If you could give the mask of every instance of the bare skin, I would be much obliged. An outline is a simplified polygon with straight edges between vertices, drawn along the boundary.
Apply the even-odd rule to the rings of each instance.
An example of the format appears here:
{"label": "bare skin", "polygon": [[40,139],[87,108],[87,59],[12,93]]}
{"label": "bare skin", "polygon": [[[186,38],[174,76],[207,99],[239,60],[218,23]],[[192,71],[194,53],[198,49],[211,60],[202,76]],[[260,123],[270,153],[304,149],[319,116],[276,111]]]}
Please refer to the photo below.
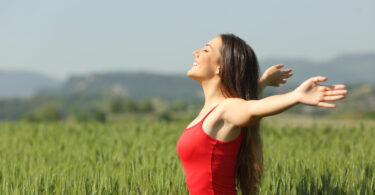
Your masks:
{"label": "bare skin", "polygon": [[[204,48],[194,51],[195,63],[192,68],[188,71],[187,75],[201,84],[204,94],[205,100],[203,108],[197,117],[188,126],[188,128],[195,125],[216,105],[218,105],[216,109],[209,114],[202,124],[203,131],[210,136],[221,141],[231,141],[239,136],[241,128],[251,125],[264,117],[277,114],[295,105],[300,103],[334,109],[335,105],[326,101],[342,100],[347,92],[344,85],[334,85],[328,86],[316,84],[327,79],[320,76],[311,78],[307,80],[294,90],[286,94],[276,95],[258,100],[246,100],[235,97],[227,98],[220,92],[220,81],[218,60],[220,56],[220,50],[222,42],[220,37],[214,37]],[[258,82],[260,88],[259,93],[267,86],[278,86],[282,83],[286,83],[287,78],[292,77],[291,69],[282,70],[283,65],[279,64],[268,68]]]}

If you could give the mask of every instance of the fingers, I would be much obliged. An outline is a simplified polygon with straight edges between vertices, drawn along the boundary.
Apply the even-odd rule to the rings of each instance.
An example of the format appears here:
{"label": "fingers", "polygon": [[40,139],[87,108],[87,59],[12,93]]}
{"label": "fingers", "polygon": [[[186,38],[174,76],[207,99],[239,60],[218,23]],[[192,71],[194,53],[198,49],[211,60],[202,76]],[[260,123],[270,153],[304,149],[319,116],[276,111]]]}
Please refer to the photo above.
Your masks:
{"label": "fingers", "polygon": [[345,96],[343,95],[335,95],[333,96],[325,96],[323,97],[323,101],[334,101],[339,100],[345,98]]}
{"label": "fingers", "polygon": [[[331,90],[334,89],[332,90],[340,89],[344,89],[347,87],[343,84],[338,84],[334,85],[319,85],[321,86],[325,86],[327,90]],[[314,83],[317,82],[322,82],[327,80],[327,77],[321,76],[315,76],[317,77],[312,77],[307,80],[310,80],[314,82]]]}
{"label": "fingers", "polygon": [[337,106],[334,104],[322,102],[320,102],[316,105],[318,106],[328,108],[334,108]]}
{"label": "fingers", "polygon": [[291,72],[293,70],[289,68],[290,69],[287,69],[281,70],[281,72],[286,74]]}
{"label": "fingers", "polygon": [[332,91],[327,91],[326,90],[325,95],[329,96],[338,95],[342,95],[347,94],[348,91],[346,90],[336,90]]}
{"label": "fingers", "polygon": [[283,70],[279,70],[282,72],[282,77],[284,78],[288,78],[292,76],[294,74],[291,73],[292,69],[287,69]]}
{"label": "fingers", "polygon": [[335,90],[344,89],[347,87],[345,85],[341,84],[336,84],[338,85],[333,85],[325,86],[328,88],[327,91],[330,90]]}
{"label": "fingers", "polygon": [[283,75],[281,75],[285,78],[288,78],[294,74],[291,73],[283,73]]}
{"label": "fingers", "polygon": [[[328,101],[334,101],[342,99],[346,98],[345,97],[344,93],[345,94],[348,92],[345,90],[339,90],[335,91],[330,91],[325,93],[328,94],[326,93],[333,94],[329,96],[324,96],[322,102],[320,102],[316,105],[318,106],[328,108],[335,108],[336,106],[335,104],[327,103],[325,102]],[[340,94],[338,95],[333,95],[334,94]]]}
{"label": "fingers", "polygon": [[[292,69],[288,68],[290,69],[284,69],[279,71],[284,75],[282,76],[288,76],[289,77],[293,75],[291,73]],[[280,69],[285,66],[283,65],[285,64],[278,64],[273,66],[276,67],[274,68]]]}
{"label": "fingers", "polygon": [[342,84],[334,85],[321,85],[317,84],[317,85],[319,89],[319,91],[325,91],[327,92],[326,95],[333,95],[346,94],[348,92],[345,88],[346,86]]}
{"label": "fingers", "polygon": [[284,65],[285,64],[276,64],[278,65],[273,65],[278,69],[282,68]]}

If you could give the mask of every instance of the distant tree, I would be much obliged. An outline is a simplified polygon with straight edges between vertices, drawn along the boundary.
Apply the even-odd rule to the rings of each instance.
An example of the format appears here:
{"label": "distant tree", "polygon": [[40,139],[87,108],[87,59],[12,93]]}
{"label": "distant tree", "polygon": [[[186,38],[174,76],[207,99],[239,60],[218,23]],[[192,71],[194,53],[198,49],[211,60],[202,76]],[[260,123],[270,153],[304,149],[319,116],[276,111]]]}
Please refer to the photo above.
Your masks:
{"label": "distant tree", "polygon": [[167,111],[164,111],[158,114],[158,119],[162,121],[165,121],[170,122],[172,119],[171,113]]}
{"label": "distant tree", "polygon": [[24,115],[21,119],[22,120],[29,122],[38,122],[39,120],[34,113],[28,113]]}
{"label": "distant tree", "polygon": [[178,101],[174,103],[173,103],[171,107],[171,110],[174,111],[186,111],[188,107],[188,103],[185,101]]}
{"label": "distant tree", "polygon": [[124,102],[123,107],[126,113],[127,112],[136,112],[140,111],[138,109],[137,102],[132,98],[127,98]]}
{"label": "distant tree", "polygon": [[71,115],[75,121],[80,122],[85,122],[89,120],[89,117],[87,113],[80,111],[75,111],[77,112],[73,112],[69,115]]}
{"label": "distant tree", "polygon": [[139,102],[137,105],[138,109],[136,109],[140,112],[145,113],[150,113],[155,111],[155,108],[153,104],[150,100],[144,100],[146,101]]}
{"label": "distant tree", "polygon": [[109,108],[111,113],[120,113],[124,111],[123,99],[118,97],[114,98],[110,100]]}
{"label": "distant tree", "polygon": [[84,111],[79,111],[72,113],[74,120],[78,121],[76,122],[81,122],[94,121],[101,122],[103,123],[107,121],[107,115],[103,110],[96,108],[91,108],[91,109]]}
{"label": "distant tree", "polygon": [[98,109],[94,109],[92,112],[91,118],[96,121],[100,122],[104,122],[102,123],[106,122],[106,113],[103,111]]}
{"label": "distant tree", "polygon": [[35,118],[40,121],[56,121],[60,120],[61,114],[59,109],[61,108],[57,102],[48,102],[46,103],[45,103],[38,108],[37,109],[34,115]]}

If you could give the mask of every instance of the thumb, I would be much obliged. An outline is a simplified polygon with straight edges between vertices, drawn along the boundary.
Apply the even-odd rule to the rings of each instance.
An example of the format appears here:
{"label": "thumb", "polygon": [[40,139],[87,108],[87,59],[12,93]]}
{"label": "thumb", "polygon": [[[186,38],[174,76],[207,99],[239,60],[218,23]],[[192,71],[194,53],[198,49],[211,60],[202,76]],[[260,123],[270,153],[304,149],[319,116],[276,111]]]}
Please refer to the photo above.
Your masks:
{"label": "thumb", "polygon": [[311,78],[314,83],[318,82],[322,82],[327,80],[327,77],[319,76],[315,76],[317,77],[313,77]]}
{"label": "thumb", "polygon": [[278,69],[283,67],[285,65],[283,64],[279,64],[275,65],[276,69],[277,67]]}

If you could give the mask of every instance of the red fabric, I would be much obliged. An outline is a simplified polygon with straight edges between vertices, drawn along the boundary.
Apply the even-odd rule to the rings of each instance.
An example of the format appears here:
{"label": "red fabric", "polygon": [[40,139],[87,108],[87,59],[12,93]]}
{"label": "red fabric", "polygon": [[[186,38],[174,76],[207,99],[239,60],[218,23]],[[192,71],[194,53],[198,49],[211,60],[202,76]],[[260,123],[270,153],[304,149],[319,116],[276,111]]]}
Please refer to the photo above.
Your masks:
{"label": "red fabric", "polygon": [[217,105],[209,111],[200,122],[189,128],[186,128],[180,137],[176,146],[178,154],[183,166],[185,175],[185,181],[191,195],[202,194],[236,194],[235,183],[235,169],[237,160],[237,156],[242,140],[242,129],[240,135],[235,139],[231,141],[220,141],[208,135],[203,131],[202,126],[204,120],[216,107]]}

